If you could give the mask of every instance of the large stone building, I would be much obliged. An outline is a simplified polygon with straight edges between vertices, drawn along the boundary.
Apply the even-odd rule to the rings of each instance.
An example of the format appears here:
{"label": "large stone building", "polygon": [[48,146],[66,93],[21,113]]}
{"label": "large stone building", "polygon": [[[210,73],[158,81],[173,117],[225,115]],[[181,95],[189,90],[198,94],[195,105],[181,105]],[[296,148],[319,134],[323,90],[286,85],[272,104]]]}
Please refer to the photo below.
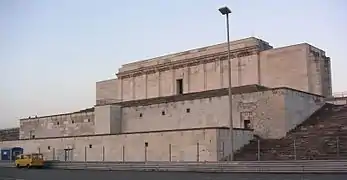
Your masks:
{"label": "large stone building", "polygon": [[233,115],[234,137],[232,142],[229,129],[228,108],[227,43],[220,44],[124,65],[119,71],[116,79],[109,80],[96,83],[96,103],[95,107],[73,113],[63,114],[41,117],[31,117],[20,120],[19,140],[0,142],[0,147],[18,146],[23,147],[25,152],[43,152],[47,159],[74,160],[172,161],[216,161],[230,157],[231,149],[237,150],[249,142],[255,135],[265,138],[281,138],[289,131],[304,121],[314,112],[324,105],[324,98],[332,96],[331,87],[330,59],[325,56],[325,52],[308,44],[301,44],[275,49],[266,42],[255,37],[231,42],[232,68]]}
{"label": "large stone building", "polygon": [[[174,95],[182,93],[187,93],[204,91],[228,87],[228,80],[227,43],[224,43],[179,53],[123,65],[119,70],[116,79],[99,82],[97,82],[97,101],[124,101]],[[328,96],[332,95],[331,82],[331,71],[330,58],[325,56],[325,52],[306,43],[273,49],[267,42],[254,38],[248,38],[231,42],[232,82],[232,86],[241,86],[245,85],[256,84],[268,87],[287,87],[319,95]]]}

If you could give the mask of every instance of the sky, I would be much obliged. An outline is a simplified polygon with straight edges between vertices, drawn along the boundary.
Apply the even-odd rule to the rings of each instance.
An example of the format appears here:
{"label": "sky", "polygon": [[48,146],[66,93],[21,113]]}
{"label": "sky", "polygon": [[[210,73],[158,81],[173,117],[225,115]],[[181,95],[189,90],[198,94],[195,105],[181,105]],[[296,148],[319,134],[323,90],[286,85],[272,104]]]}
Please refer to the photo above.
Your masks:
{"label": "sky", "polygon": [[225,18],[218,12],[218,8],[226,5],[233,11],[230,20],[231,41],[252,36],[260,38],[268,42],[275,47],[285,46],[305,42],[324,50],[327,56],[331,57],[332,66],[333,92],[347,91],[347,81],[345,81],[347,62],[345,54],[347,49],[347,0],[293,0],[289,1],[279,0],[177,0],[173,1],[153,0],[140,1],[126,0],[0,0],[0,129],[19,126],[19,118],[36,115],[40,116],[60,113],[71,112],[90,107],[95,104],[95,82],[113,78],[122,64],[186,50],[225,42]]}

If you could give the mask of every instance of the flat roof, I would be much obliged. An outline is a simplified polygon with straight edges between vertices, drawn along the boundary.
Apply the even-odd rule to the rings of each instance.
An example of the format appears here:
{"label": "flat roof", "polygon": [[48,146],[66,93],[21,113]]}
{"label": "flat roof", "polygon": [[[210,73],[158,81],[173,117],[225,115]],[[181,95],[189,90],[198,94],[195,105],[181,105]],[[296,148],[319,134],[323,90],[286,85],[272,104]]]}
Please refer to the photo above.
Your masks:
{"label": "flat roof", "polygon": [[[145,99],[126,101],[114,103],[111,104],[118,105],[125,107],[147,106],[149,105],[156,104],[168,103],[182,101],[200,99],[225,96],[229,95],[228,88],[221,88],[223,89],[219,89],[197,92],[190,93],[168,96],[151,98],[149,99]],[[272,88],[267,87],[254,84],[255,85],[248,85],[235,87],[231,88],[232,94],[245,94],[249,93],[267,91],[272,90],[285,89],[293,91],[311,95],[319,97],[323,97],[323,96],[299,90],[286,87],[282,87]]]}
{"label": "flat roof", "polygon": [[[158,97],[147,99],[133,100],[114,103],[114,104],[118,104],[123,107],[144,106],[146,106],[154,104],[158,104],[174,102],[190,100],[201,99],[207,98],[224,96],[228,95],[228,88],[223,88],[221,89],[217,89],[205,91],[188,93],[169,96]],[[237,94],[250,93],[260,91],[269,90],[270,88],[258,85],[247,85],[245,86],[233,87],[231,91],[232,91],[232,94]]]}
{"label": "flat roof", "polygon": [[63,113],[51,115],[41,116],[37,116],[26,118],[22,118],[19,120],[27,120],[41,118],[53,117],[58,116],[69,115],[73,114],[82,113],[94,112],[94,107],[90,107],[92,108],[88,108],[81,110],[77,111],[68,113]]}

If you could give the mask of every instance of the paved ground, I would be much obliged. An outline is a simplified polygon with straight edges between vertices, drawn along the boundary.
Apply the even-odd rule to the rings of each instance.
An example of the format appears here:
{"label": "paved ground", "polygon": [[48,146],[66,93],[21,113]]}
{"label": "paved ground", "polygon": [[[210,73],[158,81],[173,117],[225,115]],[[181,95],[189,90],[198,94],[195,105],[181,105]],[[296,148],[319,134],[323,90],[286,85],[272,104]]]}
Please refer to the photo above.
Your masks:
{"label": "paved ground", "polygon": [[229,179],[238,180],[347,180],[347,174],[333,175],[296,175],[286,174],[282,175],[278,174],[224,174],[202,173],[185,173],[163,172],[134,172],[112,171],[94,171],[72,170],[35,169],[26,169],[4,168],[0,168],[0,180],[63,180],[61,179],[70,180],[125,180],[129,179],[134,180],[141,180],[145,179],[158,180],[203,180],[231,180]]}

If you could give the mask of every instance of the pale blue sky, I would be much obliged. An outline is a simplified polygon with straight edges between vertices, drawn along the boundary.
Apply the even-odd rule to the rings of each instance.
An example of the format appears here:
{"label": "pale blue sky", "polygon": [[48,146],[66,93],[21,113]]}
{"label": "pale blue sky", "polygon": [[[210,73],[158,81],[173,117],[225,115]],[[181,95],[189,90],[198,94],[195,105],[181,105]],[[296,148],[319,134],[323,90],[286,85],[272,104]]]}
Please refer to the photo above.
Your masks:
{"label": "pale blue sky", "polygon": [[57,113],[69,112],[93,106],[95,102],[95,81],[113,78],[121,64],[193,48],[219,43],[225,41],[225,20],[216,9],[227,4],[233,11],[231,19],[231,39],[234,40],[254,35],[267,41],[275,47],[307,42],[326,51],[327,55],[331,57],[333,77],[333,91],[347,91],[346,73],[347,61],[346,55],[347,29],[347,1],[343,0],[265,0],[261,1],[251,0],[177,0],[173,1],[155,0],[130,0],[124,1],[115,0],[0,0],[0,70],[1,74],[0,93],[0,128],[14,127],[18,125],[18,119],[32,115],[47,115]]}

